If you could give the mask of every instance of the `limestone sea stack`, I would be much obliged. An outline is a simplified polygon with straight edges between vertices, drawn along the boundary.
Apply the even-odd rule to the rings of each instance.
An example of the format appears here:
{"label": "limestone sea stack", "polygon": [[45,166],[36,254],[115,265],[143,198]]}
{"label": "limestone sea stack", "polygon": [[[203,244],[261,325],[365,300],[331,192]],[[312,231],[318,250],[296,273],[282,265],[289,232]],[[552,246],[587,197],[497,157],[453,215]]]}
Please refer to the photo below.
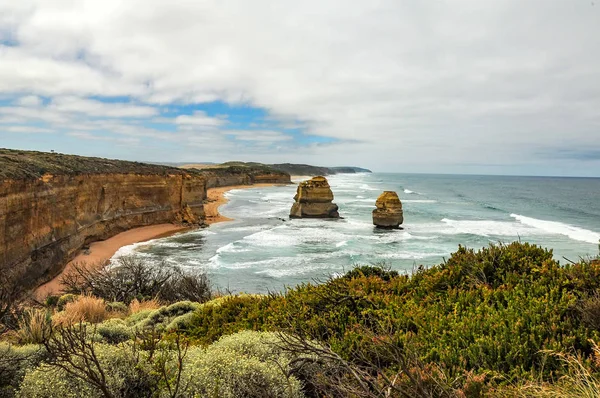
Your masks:
{"label": "limestone sea stack", "polygon": [[295,202],[292,207],[290,213],[290,218],[339,218],[338,207],[336,204],[332,203],[334,196],[326,177],[318,176],[309,180],[301,182],[297,188],[297,192],[294,198]]}
{"label": "limestone sea stack", "polygon": [[403,215],[402,204],[396,192],[392,191],[384,191],[378,198],[376,202],[376,208],[373,212],[373,224],[379,228],[396,229],[403,223]]}

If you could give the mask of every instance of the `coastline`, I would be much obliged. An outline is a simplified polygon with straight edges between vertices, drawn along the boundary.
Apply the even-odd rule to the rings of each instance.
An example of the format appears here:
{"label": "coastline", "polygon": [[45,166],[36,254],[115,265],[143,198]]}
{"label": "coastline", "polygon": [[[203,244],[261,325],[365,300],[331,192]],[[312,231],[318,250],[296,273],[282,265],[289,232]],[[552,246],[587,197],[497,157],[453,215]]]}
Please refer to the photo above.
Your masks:
{"label": "coastline", "polygon": [[[70,270],[75,263],[85,263],[89,266],[104,266],[117,251],[122,247],[133,244],[169,236],[181,232],[189,230],[189,227],[173,224],[160,224],[135,228],[125,231],[105,240],[91,243],[87,254],[82,251],[71,261],[65,267],[60,273],[51,280],[41,285],[34,290],[34,295],[38,300],[42,300],[49,295],[60,294],[61,290],[60,278]],[[240,185],[211,188],[207,189],[207,198],[204,208],[206,216],[206,224],[211,225],[220,222],[232,221],[233,219],[224,216],[219,213],[219,207],[230,201],[225,196],[226,192],[235,189],[245,189],[282,185],[274,183],[261,183],[252,185]]]}

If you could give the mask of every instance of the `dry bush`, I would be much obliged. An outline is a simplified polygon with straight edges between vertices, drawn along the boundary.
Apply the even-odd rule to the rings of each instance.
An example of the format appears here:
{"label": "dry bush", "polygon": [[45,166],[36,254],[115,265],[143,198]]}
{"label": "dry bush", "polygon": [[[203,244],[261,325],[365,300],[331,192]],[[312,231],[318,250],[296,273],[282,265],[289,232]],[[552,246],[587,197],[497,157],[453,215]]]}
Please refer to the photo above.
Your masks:
{"label": "dry bush", "polygon": [[32,308],[25,311],[22,317],[19,321],[19,328],[17,332],[20,343],[25,344],[41,344],[48,335],[51,329],[51,317],[47,310],[35,308]]}
{"label": "dry bush", "polygon": [[159,308],[162,306],[159,300],[155,299],[141,301],[134,299],[129,306],[129,310],[130,314],[135,314],[145,310],[154,310]]}
{"label": "dry bush", "polygon": [[119,258],[114,266],[108,267],[89,267],[84,264],[74,264],[71,270],[62,277],[61,281],[65,292],[75,294],[90,294],[104,299],[109,302],[119,301],[128,304],[134,299],[145,300],[157,298],[166,303],[185,301],[205,302],[211,299],[211,286],[206,274],[199,272],[185,272],[181,268],[170,265],[164,262],[158,264],[150,263],[140,257],[128,256]]}
{"label": "dry bush", "polygon": [[26,279],[24,270],[12,268],[0,263],[0,333],[2,333],[7,329],[13,329],[18,327],[18,318],[17,309],[18,305],[23,299],[26,294],[26,288],[22,281]]}
{"label": "dry bush", "polygon": [[64,311],[56,314],[53,319],[56,324],[67,325],[83,321],[94,323],[100,323],[108,317],[108,313],[106,309],[106,304],[103,299],[91,296],[80,296],[74,301],[66,304]]}

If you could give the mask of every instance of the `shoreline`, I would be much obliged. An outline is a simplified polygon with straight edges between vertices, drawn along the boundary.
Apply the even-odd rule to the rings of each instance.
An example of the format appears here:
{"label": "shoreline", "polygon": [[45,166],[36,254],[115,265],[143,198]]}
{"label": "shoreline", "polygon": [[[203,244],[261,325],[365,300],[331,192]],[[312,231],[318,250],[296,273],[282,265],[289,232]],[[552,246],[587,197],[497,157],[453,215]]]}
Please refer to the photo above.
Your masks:
{"label": "shoreline", "polygon": [[[60,278],[70,270],[75,263],[86,263],[90,266],[104,266],[121,247],[169,236],[192,229],[190,227],[173,224],[158,224],[130,229],[105,240],[91,243],[87,254],[81,250],[65,267],[59,274],[49,281],[34,289],[33,294],[38,300],[42,300],[49,295],[61,294]],[[235,189],[245,189],[284,185],[275,183],[260,183],[252,185],[240,185],[211,188],[207,189],[207,198],[204,208],[206,216],[205,222],[209,226],[216,223],[234,220],[218,213],[219,207],[230,201],[224,196],[226,192]]]}

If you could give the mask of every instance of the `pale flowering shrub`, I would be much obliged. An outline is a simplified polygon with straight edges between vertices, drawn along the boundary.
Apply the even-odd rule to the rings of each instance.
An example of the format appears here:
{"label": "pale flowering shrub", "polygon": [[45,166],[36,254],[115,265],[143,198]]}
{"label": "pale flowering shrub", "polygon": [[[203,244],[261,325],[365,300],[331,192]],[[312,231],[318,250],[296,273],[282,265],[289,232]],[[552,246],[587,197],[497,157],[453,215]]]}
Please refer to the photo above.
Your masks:
{"label": "pale flowering shrub", "polygon": [[275,334],[258,332],[243,332],[224,337],[210,346],[203,352],[188,360],[183,372],[183,378],[189,396],[233,398],[241,397],[256,398],[268,397],[279,398],[298,398],[303,397],[301,390],[302,386],[301,382],[293,376],[287,376],[287,369],[289,365],[289,358],[281,354],[274,344],[277,340]]}
{"label": "pale flowering shrub", "polygon": [[286,352],[282,351],[281,346],[281,341],[279,337],[276,333],[268,332],[242,331],[231,335],[223,337],[209,347],[212,350],[219,350],[226,349],[237,352],[239,354],[256,358],[264,362],[273,361],[277,360],[282,366],[286,366],[293,358]]}
{"label": "pale flowering shrub", "polygon": [[65,370],[47,365],[40,365],[42,366],[28,372],[24,378],[17,396],[20,398],[77,398],[83,397],[94,398],[101,398],[102,394],[91,386],[79,379],[74,378],[65,371]]}
{"label": "pale flowering shrub", "polygon": [[24,377],[26,372],[38,366],[41,361],[47,356],[43,346],[31,344],[20,346],[10,345],[6,343],[0,343],[0,397],[13,397],[21,381]]}
{"label": "pale flowering shrub", "polygon": [[[153,391],[156,382],[150,375],[151,370],[145,362],[139,360],[128,345],[114,346],[100,343],[94,345],[95,353],[106,377],[106,384],[113,397],[140,396],[147,396],[148,392]],[[23,380],[18,396],[22,398],[64,398],[87,397],[94,398],[103,396],[98,388],[82,380],[55,366],[44,364],[33,370],[28,372]]]}

